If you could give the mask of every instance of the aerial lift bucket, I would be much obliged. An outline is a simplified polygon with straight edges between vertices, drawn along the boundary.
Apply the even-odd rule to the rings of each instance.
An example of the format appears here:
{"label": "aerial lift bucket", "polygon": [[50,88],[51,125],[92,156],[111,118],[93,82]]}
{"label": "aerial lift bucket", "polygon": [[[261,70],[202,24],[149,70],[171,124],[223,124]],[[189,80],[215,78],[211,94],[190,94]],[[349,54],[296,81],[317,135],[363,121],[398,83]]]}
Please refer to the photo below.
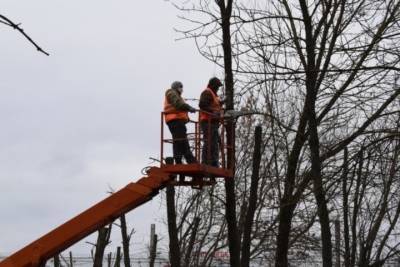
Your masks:
{"label": "aerial lift bucket", "polygon": [[[166,130],[164,118],[166,113],[162,112],[161,117],[160,168],[165,172],[175,176],[176,177],[184,177],[189,178],[189,180],[175,179],[171,181],[171,184],[178,186],[191,186],[195,188],[201,188],[204,186],[215,184],[216,178],[233,178],[233,169],[228,169],[227,166],[226,157],[228,153],[233,153],[233,149],[229,147],[225,139],[225,131],[226,124],[223,115],[218,118],[219,128],[219,138],[218,142],[219,146],[219,167],[209,165],[205,162],[202,162],[202,158],[206,158],[206,161],[210,163],[211,151],[210,146],[206,150],[208,155],[202,155],[205,138],[208,138],[208,146],[212,145],[210,132],[202,133],[199,120],[189,120],[186,125],[188,130],[187,137],[192,152],[196,160],[196,163],[184,164],[173,164],[173,157],[165,157],[165,152],[168,147],[172,153],[172,149],[173,142],[178,140],[168,136],[168,131]],[[209,125],[208,130],[210,128],[211,123],[215,123],[215,118],[213,121],[209,120],[207,122]],[[198,118],[200,118],[200,111],[198,111]],[[201,111],[207,113],[209,112]],[[233,144],[233,142],[228,143]]]}

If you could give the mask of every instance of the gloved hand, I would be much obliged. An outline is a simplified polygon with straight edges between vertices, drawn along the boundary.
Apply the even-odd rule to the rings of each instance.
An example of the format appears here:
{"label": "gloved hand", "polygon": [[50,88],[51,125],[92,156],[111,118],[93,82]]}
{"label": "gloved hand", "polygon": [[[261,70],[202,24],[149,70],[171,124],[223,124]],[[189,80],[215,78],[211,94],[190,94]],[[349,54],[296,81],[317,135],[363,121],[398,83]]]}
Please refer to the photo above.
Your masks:
{"label": "gloved hand", "polygon": [[189,108],[189,112],[194,113],[196,112],[196,109],[190,106]]}

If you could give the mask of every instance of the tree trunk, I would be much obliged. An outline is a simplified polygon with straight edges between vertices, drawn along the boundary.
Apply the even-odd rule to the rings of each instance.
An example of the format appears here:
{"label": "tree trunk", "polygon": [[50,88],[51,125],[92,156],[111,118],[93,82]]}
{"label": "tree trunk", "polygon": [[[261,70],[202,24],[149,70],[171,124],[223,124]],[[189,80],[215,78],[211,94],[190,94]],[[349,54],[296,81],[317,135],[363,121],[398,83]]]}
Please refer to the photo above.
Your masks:
{"label": "tree trunk", "polygon": [[349,206],[348,204],[349,200],[349,196],[347,187],[348,173],[348,151],[346,147],[344,150],[343,168],[342,177],[342,191],[343,213],[343,224],[344,230],[343,228],[344,238],[344,266],[346,267],[350,267],[350,241],[349,220]]}
{"label": "tree trunk", "polygon": [[126,267],[130,267],[130,252],[129,248],[130,242],[130,236],[128,235],[127,228],[126,219],[125,215],[123,215],[120,217],[121,227],[122,242],[123,248],[124,266]]}
{"label": "tree trunk", "polygon": [[104,227],[99,230],[98,232],[98,236],[96,244],[96,249],[94,259],[94,267],[102,267],[105,249],[109,242],[111,231],[112,225],[111,227],[111,223],[108,227]]}
{"label": "tree trunk", "polygon": [[309,145],[311,157],[311,174],[313,178],[313,192],[316,200],[320,222],[321,230],[322,249],[323,267],[332,267],[332,240],[330,229],[330,222],[325,191],[323,187],[323,183],[321,171],[320,144],[318,132],[318,124],[316,112],[316,101],[318,92],[317,85],[317,78],[318,74],[316,64],[316,42],[313,29],[312,18],[309,13],[306,1],[300,0],[300,5],[303,18],[306,40],[306,44],[307,60],[305,68],[306,70],[306,113],[308,117],[309,125]]}
{"label": "tree trunk", "polygon": [[254,145],[253,163],[252,170],[251,183],[250,190],[249,203],[246,215],[243,233],[242,250],[241,267],[250,267],[250,260],[251,238],[252,228],[254,217],[255,212],[257,207],[257,194],[259,178],[259,174],[261,158],[262,130],[261,126],[257,126],[255,130]]}
{"label": "tree trunk", "polygon": [[194,245],[196,237],[198,227],[200,222],[200,218],[195,216],[193,224],[191,231],[191,234],[186,254],[184,261],[184,266],[189,266],[191,258]]}
{"label": "tree trunk", "polygon": [[[281,201],[281,205],[279,215],[279,221],[277,241],[277,245],[275,259],[275,265],[278,267],[284,267],[288,266],[288,256],[287,258],[289,247],[289,240],[291,228],[291,224],[294,210],[297,205],[285,197]],[[293,203],[291,204],[285,204],[287,203]]]}
{"label": "tree trunk", "polygon": [[120,267],[121,265],[121,247],[118,246],[117,248],[116,257],[114,265],[114,267]]}
{"label": "tree trunk", "polygon": [[[169,250],[171,267],[180,267],[180,250],[178,238],[178,233],[176,221],[175,197],[174,186],[169,185],[166,189],[167,214],[168,225],[169,241]],[[173,161],[169,160],[165,163],[169,164],[173,164]]]}
{"label": "tree trunk", "polygon": [[330,222],[325,190],[324,191],[321,170],[321,164],[319,152],[319,142],[317,130],[316,118],[315,113],[315,108],[311,111],[310,126],[310,136],[309,140],[311,153],[311,160],[312,164],[311,171],[313,178],[313,190],[315,197],[317,205],[318,210],[318,214],[320,221],[321,231],[322,249],[323,267],[332,267],[332,238],[330,228]]}
{"label": "tree trunk", "polygon": [[278,267],[284,267],[288,266],[288,260],[289,240],[292,224],[291,226],[294,211],[298,200],[294,199],[293,195],[295,184],[296,171],[301,150],[306,140],[305,135],[305,130],[307,125],[308,119],[306,115],[307,103],[305,103],[303,109],[300,119],[294,143],[288,159],[288,165],[285,180],[283,197],[280,201],[280,205],[278,218],[279,224],[278,228],[277,243],[275,259],[275,265]]}
{"label": "tree trunk", "polygon": [[54,256],[53,261],[54,259],[54,267],[61,267],[60,259],[59,255],[55,255],[57,256]]}
{"label": "tree trunk", "polygon": [[108,267],[112,267],[112,263],[111,265],[112,261],[112,253],[110,253],[112,252],[108,253],[107,258],[107,265]]}
{"label": "tree trunk", "polygon": [[[224,0],[216,2],[219,4],[222,21],[222,36],[224,56],[225,82],[226,104],[226,110],[234,110],[234,86],[233,82],[232,59],[231,34],[231,25],[230,21],[231,17],[233,0],[228,0],[226,5]],[[235,179],[225,179],[226,203],[226,217],[228,229],[228,241],[230,256],[230,263],[231,267],[240,267],[240,240],[238,230],[236,214]],[[227,167],[234,170],[235,164],[235,158],[234,121],[230,119],[227,123],[226,133],[228,150],[227,161]]]}

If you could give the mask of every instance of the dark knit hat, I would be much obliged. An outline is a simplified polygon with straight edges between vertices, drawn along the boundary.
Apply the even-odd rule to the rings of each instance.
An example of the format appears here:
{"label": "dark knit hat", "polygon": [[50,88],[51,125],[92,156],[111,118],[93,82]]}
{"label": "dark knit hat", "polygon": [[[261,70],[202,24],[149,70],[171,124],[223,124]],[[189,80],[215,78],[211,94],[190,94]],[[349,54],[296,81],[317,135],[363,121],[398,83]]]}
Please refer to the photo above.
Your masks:
{"label": "dark knit hat", "polygon": [[176,89],[183,88],[183,86],[182,82],[178,81],[174,81],[171,85],[171,89]]}
{"label": "dark knit hat", "polygon": [[209,87],[213,89],[218,89],[221,85],[222,87],[222,83],[219,78],[215,77],[213,77],[209,80],[208,85]]}

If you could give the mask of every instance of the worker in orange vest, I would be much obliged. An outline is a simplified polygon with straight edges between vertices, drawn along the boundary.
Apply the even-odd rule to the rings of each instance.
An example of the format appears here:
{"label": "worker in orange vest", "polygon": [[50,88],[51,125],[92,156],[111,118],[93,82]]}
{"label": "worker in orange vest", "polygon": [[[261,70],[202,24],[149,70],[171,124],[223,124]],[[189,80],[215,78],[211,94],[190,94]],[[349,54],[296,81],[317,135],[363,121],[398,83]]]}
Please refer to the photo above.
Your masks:
{"label": "worker in orange vest", "polygon": [[196,112],[196,109],[186,103],[185,102],[182,97],[183,88],[183,84],[179,81],[172,82],[171,88],[167,90],[165,94],[164,107],[165,120],[171,133],[173,140],[173,153],[174,159],[176,164],[182,164],[182,157],[184,157],[187,163],[195,163],[196,160],[191,151],[189,143],[187,137],[187,131],[186,124],[189,120],[188,112]]}
{"label": "worker in orange vest", "polygon": [[210,165],[215,167],[219,167],[219,144],[218,146],[219,135],[218,131],[219,127],[223,101],[221,101],[217,93],[219,89],[222,85],[222,82],[216,77],[214,77],[209,80],[207,88],[201,93],[199,105],[200,109],[200,124],[203,135],[202,163]]}

